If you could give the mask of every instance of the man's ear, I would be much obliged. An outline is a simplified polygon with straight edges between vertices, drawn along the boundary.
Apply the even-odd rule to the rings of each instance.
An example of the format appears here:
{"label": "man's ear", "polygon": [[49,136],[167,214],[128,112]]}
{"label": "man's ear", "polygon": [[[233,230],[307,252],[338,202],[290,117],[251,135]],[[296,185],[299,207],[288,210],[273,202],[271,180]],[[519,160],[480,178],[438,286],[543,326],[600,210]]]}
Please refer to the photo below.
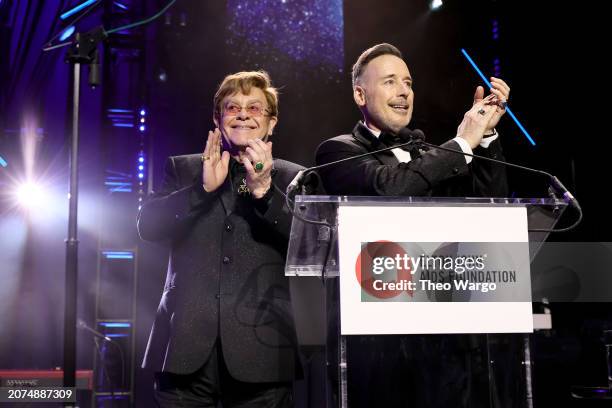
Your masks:
{"label": "man's ear", "polygon": [[366,99],[365,92],[364,88],[358,85],[356,85],[353,89],[353,94],[355,103],[360,107],[364,107],[366,103]]}
{"label": "man's ear", "polygon": [[266,140],[269,136],[271,136],[275,127],[278,122],[278,121],[277,117],[273,116],[271,116],[269,120],[269,127],[268,132],[266,136]]}

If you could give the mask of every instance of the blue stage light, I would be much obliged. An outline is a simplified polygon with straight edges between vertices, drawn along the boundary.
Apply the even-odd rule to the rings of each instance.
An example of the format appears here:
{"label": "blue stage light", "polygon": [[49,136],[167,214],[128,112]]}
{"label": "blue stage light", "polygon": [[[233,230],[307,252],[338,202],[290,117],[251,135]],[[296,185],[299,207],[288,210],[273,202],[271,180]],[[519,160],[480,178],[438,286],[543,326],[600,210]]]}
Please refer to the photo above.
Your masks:
{"label": "blue stage light", "polygon": [[8,165],[7,161],[3,158],[0,155],[0,166],[3,167],[7,167]]}
{"label": "blue stage light", "polygon": [[144,166],[143,165],[139,165],[138,168],[140,171],[144,170]]}
{"label": "blue stage light", "polygon": [[144,174],[143,173],[139,173],[138,176],[141,180],[144,176]]}
{"label": "blue stage light", "polygon": [[134,254],[132,252],[124,251],[103,251],[102,253],[105,258],[108,259],[132,259],[134,258]]}
{"label": "blue stage light", "polygon": [[63,31],[59,38],[59,41],[64,41],[69,38],[73,34],[75,30],[75,26],[69,26]]}
{"label": "blue stage light", "polygon": [[131,324],[126,322],[101,322],[100,325],[109,328],[127,328],[131,327]]}
{"label": "blue stage light", "polygon": [[144,162],[144,157],[140,156],[142,157],[139,157],[139,162],[142,163]]}
{"label": "blue stage light", "polygon": [[67,11],[60,16],[60,19],[64,20],[69,17],[75,14],[98,1],[99,0],[88,0]]}
{"label": "blue stage light", "polygon": [[140,115],[143,116],[146,114],[146,111],[143,109],[140,110]]}
{"label": "blue stage light", "polygon": [[113,193],[122,192],[132,192],[132,183],[129,181],[111,181],[107,180],[104,184],[108,187],[109,192]]}
{"label": "blue stage light", "polygon": [[139,128],[140,131],[143,132],[145,131],[145,126],[143,125],[142,124]]}
{"label": "blue stage light", "polygon": [[114,5],[115,5],[120,8],[124,10],[128,10],[128,7],[125,5],[116,1],[115,0]]}
{"label": "blue stage light", "polygon": [[[480,77],[489,88],[493,88],[491,84],[469,55],[464,49],[460,49],[462,53]],[[531,136],[524,127],[518,120],[514,114],[511,110],[509,106],[507,106],[506,111],[513,120],[517,125],[531,144],[535,147],[535,142]]]}

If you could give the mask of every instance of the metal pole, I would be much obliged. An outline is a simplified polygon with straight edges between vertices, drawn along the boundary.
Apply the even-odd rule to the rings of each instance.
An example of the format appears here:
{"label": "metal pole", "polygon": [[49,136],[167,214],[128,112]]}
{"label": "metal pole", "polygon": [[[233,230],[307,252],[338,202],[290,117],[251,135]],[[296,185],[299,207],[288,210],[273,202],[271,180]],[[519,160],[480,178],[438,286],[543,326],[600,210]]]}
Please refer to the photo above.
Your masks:
{"label": "metal pole", "polygon": [[526,404],[527,408],[533,408],[533,397],[532,374],[532,365],[530,345],[530,339],[529,334],[523,334],[523,345],[525,376],[525,390]]}
{"label": "metal pole", "polygon": [[76,383],[76,323],[77,301],[78,255],[77,225],[78,183],[78,153],[79,131],[79,111],[80,77],[81,63],[73,63],[73,97],[72,130],[70,149],[70,183],[68,225],[68,237],[66,241],[66,263],[65,286],[64,343],[63,386],[68,387],[74,387]]}

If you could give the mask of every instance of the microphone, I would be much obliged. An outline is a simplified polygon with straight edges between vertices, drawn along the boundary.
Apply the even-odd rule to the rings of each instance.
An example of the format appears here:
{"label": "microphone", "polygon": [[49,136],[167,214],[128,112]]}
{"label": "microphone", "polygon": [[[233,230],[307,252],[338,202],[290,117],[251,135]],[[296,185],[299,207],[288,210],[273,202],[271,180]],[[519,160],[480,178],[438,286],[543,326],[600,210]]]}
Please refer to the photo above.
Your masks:
{"label": "microphone", "polygon": [[298,188],[300,188],[302,184],[305,173],[311,169],[305,169],[299,171],[294,178],[287,187],[286,190],[286,194],[287,196],[291,196],[297,193]]}
{"label": "microphone", "polygon": [[419,135],[419,140],[414,142],[428,148],[432,148],[459,154],[465,156],[467,156],[481,160],[491,161],[505,166],[517,168],[526,171],[546,176],[549,180],[552,187],[561,193],[564,200],[573,207],[579,210],[581,209],[577,200],[565,186],[561,182],[557,177],[545,171],[524,166],[500,160],[478,155],[465,153],[461,150],[457,150],[439,146],[425,142],[423,132],[419,130],[412,131],[409,129],[405,128],[399,131],[399,137],[405,137]]}
{"label": "microphone", "polygon": [[439,146],[425,142],[425,134],[419,129],[412,130],[408,128],[403,128],[397,133],[397,140],[406,140],[406,142],[395,145],[374,151],[368,152],[304,169],[298,173],[287,188],[286,195],[287,201],[296,194],[303,181],[305,175],[313,171],[332,166],[349,161],[399,148],[406,147],[410,149],[416,148],[422,150],[437,149],[496,163],[509,167],[517,168],[526,171],[546,176],[549,179],[552,189],[560,192],[565,202],[577,210],[579,214],[578,220],[568,227],[560,229],[534,229],[530,231],[543,232],[563,232],[568,231],[574,228],[582,221],[583,215],[581,207],[577,200],[565,186],[561,182],[557,177],[548,172],[523,166],[500,160],[478,155],[466,153],[461,150],[457,150]]}
{"label": "microphone", "polygon": [[79,318],[77,322],[77,328],[81,329],[90,333],[94,336],[96,337],[112,343],[112,339],[96,330],[88,326],[83,320]]}

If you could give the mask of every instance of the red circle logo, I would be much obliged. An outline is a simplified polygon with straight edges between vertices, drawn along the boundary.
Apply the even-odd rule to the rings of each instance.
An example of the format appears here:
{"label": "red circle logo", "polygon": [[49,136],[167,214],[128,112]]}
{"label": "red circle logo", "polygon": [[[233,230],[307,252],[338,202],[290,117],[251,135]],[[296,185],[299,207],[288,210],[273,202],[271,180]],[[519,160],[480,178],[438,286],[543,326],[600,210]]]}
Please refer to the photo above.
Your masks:
{"label": "red circle logo", "polygon": [[[375,258],[391,258],[395,259],[398,256],[403,259],[407,252],[401,246],[394,242],[381,240],[383,241],[370,242],[363,246],[361,251],[356,261],[355,268],[356,277],[363,290],[370,295],[382,299],[387,299],[395,297],[399,295],[403,292],[407,292],[409,296],[413,296],[413,291],[408,289],[392,290],[387,288],[379,289],[375,289],[375,281],[381,280],[382,275],[373,274]],[[394,280],[389,280],[387,275],[386,283],[406,281],[412,281],[412,266],[410,262],[409,268],[394,268],[396,275]],[[384,273],[394,273],[390,269]]]}

